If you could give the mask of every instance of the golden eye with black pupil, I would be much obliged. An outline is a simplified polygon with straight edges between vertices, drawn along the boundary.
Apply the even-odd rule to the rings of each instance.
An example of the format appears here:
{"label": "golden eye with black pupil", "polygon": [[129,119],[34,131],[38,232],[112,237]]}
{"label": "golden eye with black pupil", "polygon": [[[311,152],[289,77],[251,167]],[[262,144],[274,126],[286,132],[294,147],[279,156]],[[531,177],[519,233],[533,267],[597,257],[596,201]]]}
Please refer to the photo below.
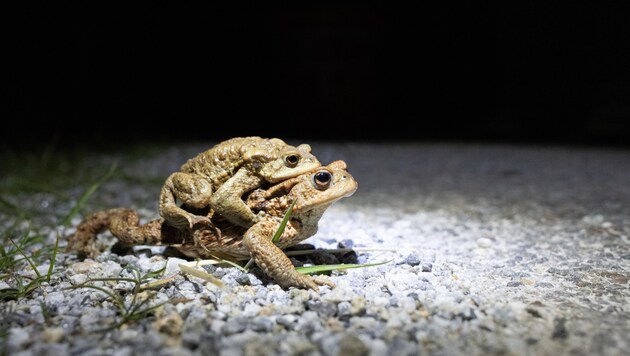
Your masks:
{"label": "golden eye with black pupil", "polygon": [[290,168],[297,166],[300,160],[300,156],[296,154],[290,154],[292,155],[287,155],[284,160],[287,167],[292,167]]}
{"label": "golden eye with black pupil", "polygon": [[332,174],[326,171],[319,171],[313,175],[313,180],[314,184],[317,189],[324,189],[328,188],[332,180]]}

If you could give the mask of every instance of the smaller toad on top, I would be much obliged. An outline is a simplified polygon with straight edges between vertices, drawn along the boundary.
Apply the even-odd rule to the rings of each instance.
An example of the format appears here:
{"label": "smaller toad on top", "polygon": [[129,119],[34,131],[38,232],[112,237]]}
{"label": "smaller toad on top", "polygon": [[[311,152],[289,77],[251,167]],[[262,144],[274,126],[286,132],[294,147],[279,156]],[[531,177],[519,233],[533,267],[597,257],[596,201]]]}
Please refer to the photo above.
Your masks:
{"label": "smaller toad on top", "polygon": [[[168,177],[161,191],[159,206],[159,214],[170,225],[182,231],[189,231],[197,223],[212,225],[208,217],[201,214],[197,215],[191,211],[209,208],[237,226],[250,227],[262,217],[264,212],[255,215],[242,199],[242,195],[259,187],[266,182],[273,183],[298,176],[321,166],[317,158],[310,153],[311,148],[307,143],[294,147],[277,138],[252,137],[236,137],[222,142],[190,159],[182,165],[180,171],[172,174]],[[181,207],[177,205],[177,199],[182,203]]]}

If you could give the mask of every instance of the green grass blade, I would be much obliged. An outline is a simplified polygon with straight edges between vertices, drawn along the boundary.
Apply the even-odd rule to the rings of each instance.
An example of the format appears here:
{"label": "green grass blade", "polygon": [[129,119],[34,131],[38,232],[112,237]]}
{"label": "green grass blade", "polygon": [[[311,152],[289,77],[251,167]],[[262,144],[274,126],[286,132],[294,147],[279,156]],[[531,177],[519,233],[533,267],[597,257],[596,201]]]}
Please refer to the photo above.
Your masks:
{"label": "green grass blade", "polygon": [[162,276],[163,272],[166,270],[166,266],[163,267],[163,268],[153,271],[148,272],[139,279],[143,282],[148,279],[155,278]]}
{"label": "green grass blade", "polygon": [[44,278],[42,277],[38,277],[34,279],[30,282],[30,283],[26,285],[22,292],[22,295],[25,296],[29,294],[34,290],[39,287],[44,280]]}
{"label": "green grass blade", "polygon": [[[217,256],[213,256],[214,261],[211,262],[206,264],[220,264],[222,263],[227,264],[240,270],[244,272],[248,272],[246,268],[231,260],[224,258],[219,257]],[[200,259],[195,262],[198,263],[194,266],[199,266]],[[212,261],[207,259],[203,261]]]}
{"label": "green grass blade", "polygon": [[[296,201],[293,201],[289,207],[282,220],[281,223],[272,238],[272,242],[274,243],[278,241],[284,231],[286,225],[292,214],[293,209],[294,205],[295,207]],[[247,270],[254,264],[253,259],[250,259],[245,265],[243,268]]]}
{"label": "green grass blade", "polygon": [[[146,305],[148,305],[152,302],[155,297],[155,294],[149,294],[143,299],[139,301],[136,299],[130,304],[129,311],[128,315],[140,314],[145,313],[143,312],[152,308],[152,307]],[[143,309],[143,307],[148,306],[144,308]]]}
{"label": "green grass blade", "polygon": [[[139,283],[138,282],[137,280],[132,278],[116,277],[106,277],[102,278],[91,278],[87,281],[83,283],[92,282],[127,282],[135,284]],[[78,285],[76,286],[80,287],[83,285]],[[74,285],[73,287],[69,287],[71,288],[75,287]]]}
{"label": "green grass blade", "polygon": [[[77,285],[66,288],[69,289],[77,289],[82,288],[93,289],[101,292],[105,294],[110,298],[114,300],[113,302],[115,303],[114,301],[120,298],[118,295],[111,291],[107,289],[106,288],[88,284],[79,284],[81,285]],[[89,282],[92,280],[88,281]]]}
{"label": "green grass blade", "polygon": [[50,283],[50,281],[56,260],[57,252],[58,252],[59,238],[59,234],[57,234],[56,237],[55,244],[53,248],[52,255],[51,255],[49,268],[46,277],[46,281]]}
{"label": "green grass blade", "polygon": [[306,274],[311,274],[316,273],[327,272],[335,270],[341,270],[355,268],[360,268],[376,266],[385,264],[391,262],[391,260],[381,262],[368,264],[344,264],[324,265],[308,266],[296,267],[296,269],[299,273]]}
{"label": "green grass blade", "polygon": [[5,289],[0,289],[0,301],[18,300],[16,299],[18,299],[20,295],[20,291],[18,289],[14,288],[3,288]]}
{"label": "green grass blade", "polygon": [[31,259],[27,257],[25,253],[21,247],[12,240],[14,239],[9,238],[10,241],[18,251],[26,260],[29,264],[36,274],[38,278],[41,278],[41,276],[34,263]]}
{"label": "green grass blade", "polygon": [[272,239],[272,242],[277,242],[283,233],[287,223],[290,218],[292,214],[293,209],[296,203],[295,199],[291,204],[286,212],[282,221],[275,233]]}

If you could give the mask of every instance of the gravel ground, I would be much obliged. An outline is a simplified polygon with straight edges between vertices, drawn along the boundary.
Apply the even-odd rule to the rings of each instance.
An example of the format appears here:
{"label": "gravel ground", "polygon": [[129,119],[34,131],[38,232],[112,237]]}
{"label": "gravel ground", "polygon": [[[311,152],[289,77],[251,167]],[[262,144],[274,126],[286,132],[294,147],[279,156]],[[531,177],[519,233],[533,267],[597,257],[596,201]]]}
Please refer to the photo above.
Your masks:
{"label": "gravel ground", "polygon": [[[322,163],[343,158],[360,186],[356,193],[331,206],[320,222],[320,231],[306,242],[323,249],[353,247],[360,263],[389,262],[382,265],[336,272],[329,277],[337,286],[320,288],[319,292],[294,289],[284,290],[262,276],[229,267],[209,266],[207,270],[227,284],[226,289],[176,270],[177,260],[171,259],[164,277],[173,278],[135,297],[150,306],[160,305],[150,313],[109,331],[99,331],[122,320],[116,301],[98,289],[67,289],[90,278],[133,277],[133,268],[145,273],[165,267],[167,260],[158,248],[137,247],[132,254],[120,255],[109,251],[114,241],[107,232],[100,237],[107,251],[94,260],[77,261],[73,254],[58,253],[51,280],[24,297],[2,302],[0,328],[5,355],[195,355],[200,354],[245,355],[271,354],[286,355],[616,355],[629,354],[630,250],[630,151],[621,149],[447,144],[381,144],[309,142]],[[97,189],[69,227],[62,226],[59,219],[73,207],[86,186],[74,185],[60,192],[38,192],[3,196],[4,202],[39,212],[20,223],[17,230],[43,234],[50,245],[59,233],[61,247],[83,215],[95,209],[123,206],[137,208],[145,220],[156,217],[160,182],[187,159],[215,143],[152,148],[129,156],[114,154],[91,155],[73,166],[83,173],[106,171],[112,162],[118,162],[116,174]],[[133,282],[94,282],[129,306],[133,303]],[[0,279],[0,289],[16,286],[12,275]],[[20,273],[26,280],[35,274],[26,263]],[[4,211],[2,217],[7,230],[14,219]],[[43,262],[37,269],[45,275],[49,265]],[[7,174],[2,181],[6,185],[14,178]]]}

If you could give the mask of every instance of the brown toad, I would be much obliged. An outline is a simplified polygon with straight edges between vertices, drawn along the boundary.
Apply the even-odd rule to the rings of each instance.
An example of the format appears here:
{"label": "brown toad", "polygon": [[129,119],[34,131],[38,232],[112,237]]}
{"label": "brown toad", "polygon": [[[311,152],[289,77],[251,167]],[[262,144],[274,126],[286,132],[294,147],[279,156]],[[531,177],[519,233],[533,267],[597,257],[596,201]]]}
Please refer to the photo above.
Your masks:
{"label": "brown toad", "polygon": [[[183,231],[191,229],[197,223],[209,223],[208,218],[190,212],[210,206],[214,212],[223,216],[230,222],[239,226],[250,227],[259,219],[243,201],[242,195],[266,183],[274,183],[297,176],[320,166],[320,162],[310,152],[310,145],[304,144],[294,147],[277,138],[264,138],[253,136],[233,138],[222,142],[190,159],[180,167],[180,171],[172,174],[168,177],[161,191],[159,207],[160,216],[173,226]],[[178,199],[183,205],[177,206]]]}
{"label": "brown toad", "polygon": [[[294,245],[317,233],[319,219],[330,205],[342,198],[350,196],[356,191],[358,184],[348,172],[346,162],[338,160],[318,169],[284,181],[265,189],[259,188],[249,194],[246,201],[248,208],[256,212],[265,211],[265,216],[249,228],[234,225],[221,216],[210,211],[206,214],[220,231],[203,224],[196,225],[192,231],[184,232],[169,225],[162,219],[156,219],[139,226],[139,217],[135,211],[125,208],[118,208],[97,212],[87,217],[77,228],[76,234],[72,236],[68,244],[68,250],[77,251],[80,256],[92,257],[98,253],[95,244],[96,235],[108,228],[124,245],[166,245],[173,246],[189,257],[202,258],[244,258],[251,257],[262,270],[283,288],[294,287],[315,289],[322,284],[333,285],[330,281],[302,274],[296,271],[288,257],[281,250]],[[295,201],[292,215],[279,239],[273,243],[272,239],[289,207]]]}

